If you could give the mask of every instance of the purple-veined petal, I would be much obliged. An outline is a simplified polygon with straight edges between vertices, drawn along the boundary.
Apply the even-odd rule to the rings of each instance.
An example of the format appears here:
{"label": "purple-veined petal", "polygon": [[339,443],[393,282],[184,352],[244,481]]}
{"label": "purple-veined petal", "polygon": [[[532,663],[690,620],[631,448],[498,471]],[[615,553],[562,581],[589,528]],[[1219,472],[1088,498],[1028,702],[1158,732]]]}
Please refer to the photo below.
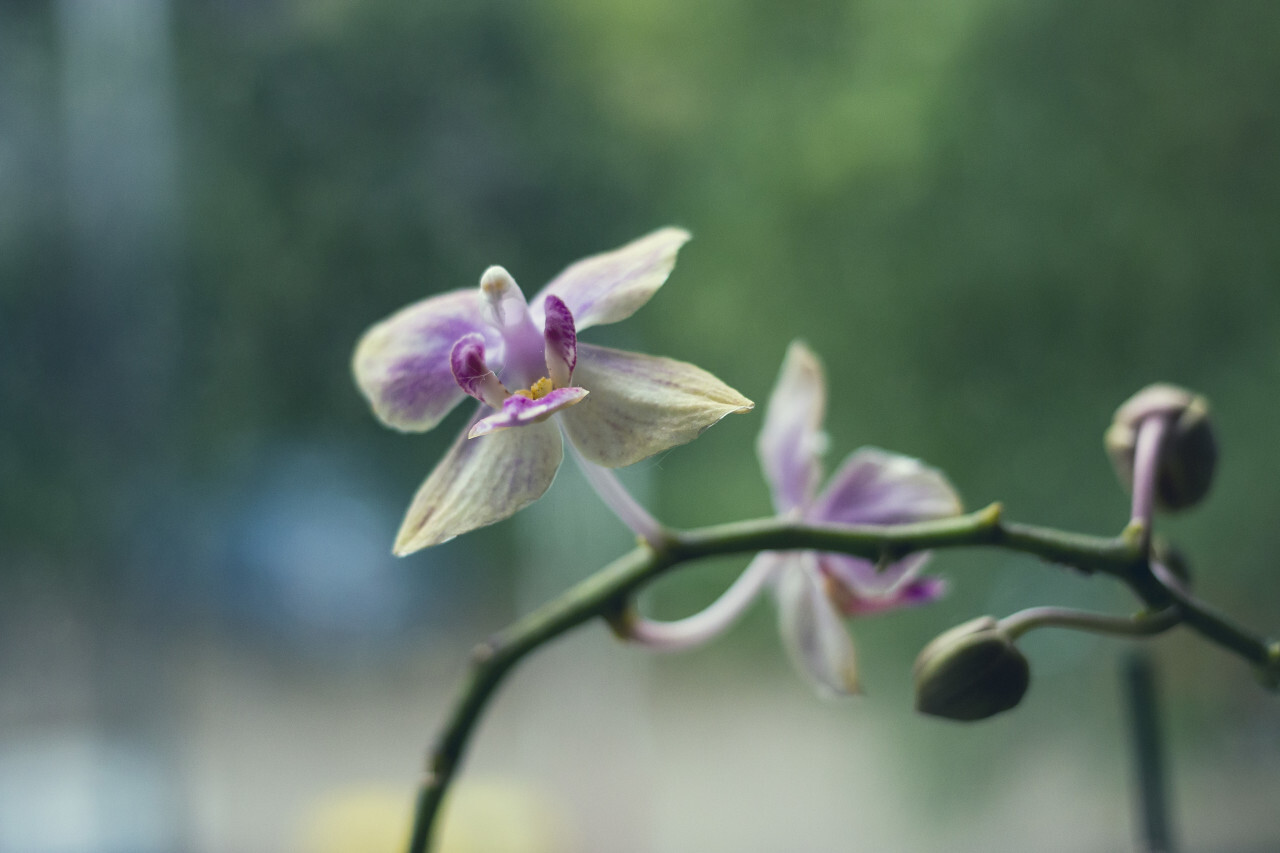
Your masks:
{"label": "purple-veined petal", "polygon": [[820,496],[806,518],[811,521],[857,524],[898,524],[946,517],[962,513],[962,504],[956,492],[943,473],[913,458],[873,448],[863,448],[851,454]]}
{"label": "purple-veined petal", "polygon": [[795,341],[789,347],[767,407],[764,426],[757,441],[757,451],[777,512],[784,513],[807,504],[815,495],[821,475],[820,457],[825,449],[826,440],[821,428],[825,414],[826,390],[822,365],[810,349],[800,341]]}
{"label": "purple-veined petal", "polygon": [[574,386],[554,390],[538,400],[515,394],[505,400],[500,411],[477,422],[469,431],[468,437],[474,439],[513,427],[523,427],[543,421],[556,412],[578,403],[588,395],[587,389]]}
{"label": "purple-veined petal", "polygon": [[426,431],[438,424],[465,396],[454,379],[450,363],[450,353],[456,341],[468,334],[484,330],[475,290],[461,290],[435,296],[409,306],[370,328],[361,339],[354,354],[352,365],[356,381],[377,417],[389,426],[404,431]]}
{"label": "purple-veined petal", "polygon": [[577,345],[574,319],[570,310],[563,301],[554,295],[548,295],[545,300],[544,353],[549,377],[556,388],[564,388],[570,384],[577,361]]}
{"label": "purple-veined petal", "polygon": [[569,266],[548,284],[531,303],[535,321],[539,320],[545,297],[553,294],[562,299],[572,312],[578,332],[595,325],[612,323],[625,319],[646,303],[667,278],[673,268],[679,248],[690,239],[689,233],[679,228],[667,227],[651,233],[612,251],[584,258]]}
{"label": "purple-veined petal", "polygon": [[795,666],[824,695],[838,696],[857,693],[859,689],[855,648],[840,614],[826,592],[825,583],[816,566],[816,555],[812,552],[794,552],[787,555],[791,564],[779,572],[774,589],[779,613],[779,626],[784,645]]}
{"label": "purple-veined petal", "polygon": [[561,413],[560,420],[566,434],[586,459],[606,467],[621,467],[696,438],[698,434],[730,413],[750,411],[753,403],[709,373],[693,365],[669,359],[583,344],[578,344],[577,382],[592,392],[583,403]]}
{"label": "purple-veined petal", "polygon": [[465,393],[494,408],[500,408],[509,394],[485,361],[485,345],[483,336],[476,332],[463,337],[456,342],[450,353],[451,372],[459,388]]}
{"label": "purple-veined petal", "polygon": [[554,423],[540,423],[522,429],[504,430],[478,441],[469,441],[464,430],[418,491],[407,513],[397,537],[393,552],[401,556],[444,542],[468,531],[503,520],[539,498],[552,483],[563,456],[562,440]]}

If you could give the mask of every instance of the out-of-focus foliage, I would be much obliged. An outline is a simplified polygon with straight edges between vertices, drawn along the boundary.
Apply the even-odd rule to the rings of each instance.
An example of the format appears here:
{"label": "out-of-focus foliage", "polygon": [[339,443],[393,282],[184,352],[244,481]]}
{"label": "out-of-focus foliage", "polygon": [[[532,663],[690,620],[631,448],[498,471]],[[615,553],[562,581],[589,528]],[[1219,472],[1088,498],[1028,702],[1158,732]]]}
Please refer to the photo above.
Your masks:
{"label": "out-of-focus foliage", "polygon": [[[164,232],[132,236],[134,251],[105,268],[76,239],[77,182],[71,173],[67,15],[39,3],[5,7],[2,241],[3,482],[0,539],[10,551],[56,554],[95,572],[112,570],[110,555],[138,533],[162,484],[215,481],[230,459],[252,460],[282,435],[335,440],[381,458],[389,491],[406,496],[449,436],[408,440],[376,430],[351,387],[346,360],[360,330],[395,307],[435,291],[470,285],[487,263],[502,262],[532,289],[571,259],[672,221],[696,232],[669,287],[638,318],[640,343],[705,364],[762,399],[787,341],[801,335],[825,356],[834,382],[833,446],[838,453],[867,441],[921,455],[949,470],[975,502],[998,497],[1045,520],[1107,530],[1124,510],[1096,447],[1111,406],[1148,379],[1171,379],[1208,393],[1220,412],[1227,458],[1221,489],[1196,531],[1211,554],[1233,543],[1229,570],[1276,593],[1274,573],[1253,570],[1276,546],[1266,507],[1276,505],[1280,462],[1269,450],[1280,321],[1277,162],[1280,16],[1264,4],[924,2],[686,3],[330,3],[183,5],[164,16],[168,79],[177,208]],[[677,523],[711,521],[767,509],[746,449],[757,426],[742,418],[659,464],[660,512]]]}

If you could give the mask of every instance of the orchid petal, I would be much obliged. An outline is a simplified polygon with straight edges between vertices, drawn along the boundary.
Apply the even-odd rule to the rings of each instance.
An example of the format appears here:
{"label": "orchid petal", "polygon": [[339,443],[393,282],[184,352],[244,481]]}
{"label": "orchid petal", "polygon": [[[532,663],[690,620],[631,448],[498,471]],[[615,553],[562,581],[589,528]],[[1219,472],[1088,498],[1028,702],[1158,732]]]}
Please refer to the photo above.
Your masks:
{"label": "orchid petal", "polygon": [[564,411],[560,419],[567,435],[586,459],[609,468],[624,466],[696,438],[698,434],[730,413],[750,411],[754,404],[708,372],[685,362],[583,344],[579,344],[576,381],[592,393],[582,404]]}
{"label": "orchid petal", "polygon": [[797,552],[789,555],[790,565],[780,572],[774,588],[778,606],[780,631],[785,646],[794,665],[824,694],[836,696],[853,694],[859,692],[856,655],[852,640],[837,609],[827,594],[813,552]]}
{"label": "orchid petal", "polygon": [[475,441],[468,440],[464,430],[418,491],[407,513],[394,545],[394,552],[401,556],[444,542],[462,533],[503,520],[539,498],[550,487],[563,456],[562,439],[553,423],[539,423],[520,429],[504,430]]}
{"label": "orchid petal", "polygon": [[557,389],[570,385],[577,360],[577,347],[575,323],[571,312],[562,300],[553,295],[547,295],[544,305],[545,310],[544,345],[545,360],[549,377]]}
{"label": "orchid petal", "polygon": [[853,524],[898,524],[946,517],[962,513],[962,504],[955,490],[943,473],[913,458],[873,448],[863,448],[850,455],[806,516],[809,520]]}
{"label": "orchid petal", "polygon": [[617,322],[628,317],[645,304],[665,281],[674,266],[678,250],[692,236],[682,229],[669,227],[651,233],[612,251],[582,259],[569,266],[547,285],[532,303],[535,320],[546,296],[557,295],[571,310],[579,332],[591,326]]}
{"label": "orchid petal", "polygon": [[426,431],[437,425],[464,397],[451,371],[450,354],[455,342],[468,334],[481,331],[484,326],[475,290],[461,290],[435,296],[409,306],[370,328],[358,344],[352,362],[356,382],[371,405],[376,416],[386,425],[402,431]]}
{"label": "orchid petal", "polygon": [[825,380],[821,363],[813,352],[799,340],[789,346],[777,381],[769,399],[764,426],[757,441],[757,451],[777,512],[784,513],[805,505],[814,498],[821,476],[820,458],[825,448],[826,438],[821,428],[826,408]]}
{"label": "orchid petal", "polygon": [[516,394],[509,397],[503,402],[501,411],[476,423],[468,433],[468,437],[473,439],[513,427],[523,427],[546,420],[551,414],[576,404],[588,395],[588,390],[575,386],[566,388],[556,389],[541,398],[536,400]]}

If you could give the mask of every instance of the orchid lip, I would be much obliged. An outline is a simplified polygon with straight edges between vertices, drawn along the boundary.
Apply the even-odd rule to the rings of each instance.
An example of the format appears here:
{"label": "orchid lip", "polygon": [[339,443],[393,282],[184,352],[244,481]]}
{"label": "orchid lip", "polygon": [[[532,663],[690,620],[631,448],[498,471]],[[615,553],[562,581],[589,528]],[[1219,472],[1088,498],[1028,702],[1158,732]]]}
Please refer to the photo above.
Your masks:
{"label": "orchid lip", "polygon": [[475,439],[505,429],[525,426],[543,421],[559,411],[582,401],[590,393],[584,388],[572,386],[553,390],[536,399],[519,393],[513,394],[504,401],[500,411],[477,422],[468,433],[468,438]]}

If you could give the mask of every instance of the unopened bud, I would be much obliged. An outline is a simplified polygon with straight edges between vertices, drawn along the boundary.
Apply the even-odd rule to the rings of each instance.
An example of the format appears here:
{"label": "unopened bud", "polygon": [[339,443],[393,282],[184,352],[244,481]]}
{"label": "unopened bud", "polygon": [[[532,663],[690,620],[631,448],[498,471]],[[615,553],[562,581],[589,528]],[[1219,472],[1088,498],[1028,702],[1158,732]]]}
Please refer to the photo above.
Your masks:
{"label": "unopened bud", "polygon": [[1272,642],[1268,647],[1268,663],[1256,667],[1256,675],[1259,682],[1268,689],[1275,692],[1280,692],[1280,642]]}
{"label": "unopened bud", "polygon": [[1166,419],[1167,427],[1161,445],[1155,480],[1154,496],[1157,506],[1168,511],[1190,507],[1204,498],[1210,488],[1217,460],[1217,446],[1210,420],[1207,399],[1185,389],[1167,384],[1154,384],[1140,391],[1119,407],[1105,436],[1106,449],[1119,478],[1130,492],[1133,488],[1135,454],[1139,429],[1144,421],[1153,418]]}
{"label": "unopened bud", "polygon": [[913,668],[916,710],[926,714],[961,721],[980,720],[1013,708],[1020,702],[1028,687],[1030,674],[1028,662],[994,618],[985,615],[955,627],[934,638],[920,653]]}

